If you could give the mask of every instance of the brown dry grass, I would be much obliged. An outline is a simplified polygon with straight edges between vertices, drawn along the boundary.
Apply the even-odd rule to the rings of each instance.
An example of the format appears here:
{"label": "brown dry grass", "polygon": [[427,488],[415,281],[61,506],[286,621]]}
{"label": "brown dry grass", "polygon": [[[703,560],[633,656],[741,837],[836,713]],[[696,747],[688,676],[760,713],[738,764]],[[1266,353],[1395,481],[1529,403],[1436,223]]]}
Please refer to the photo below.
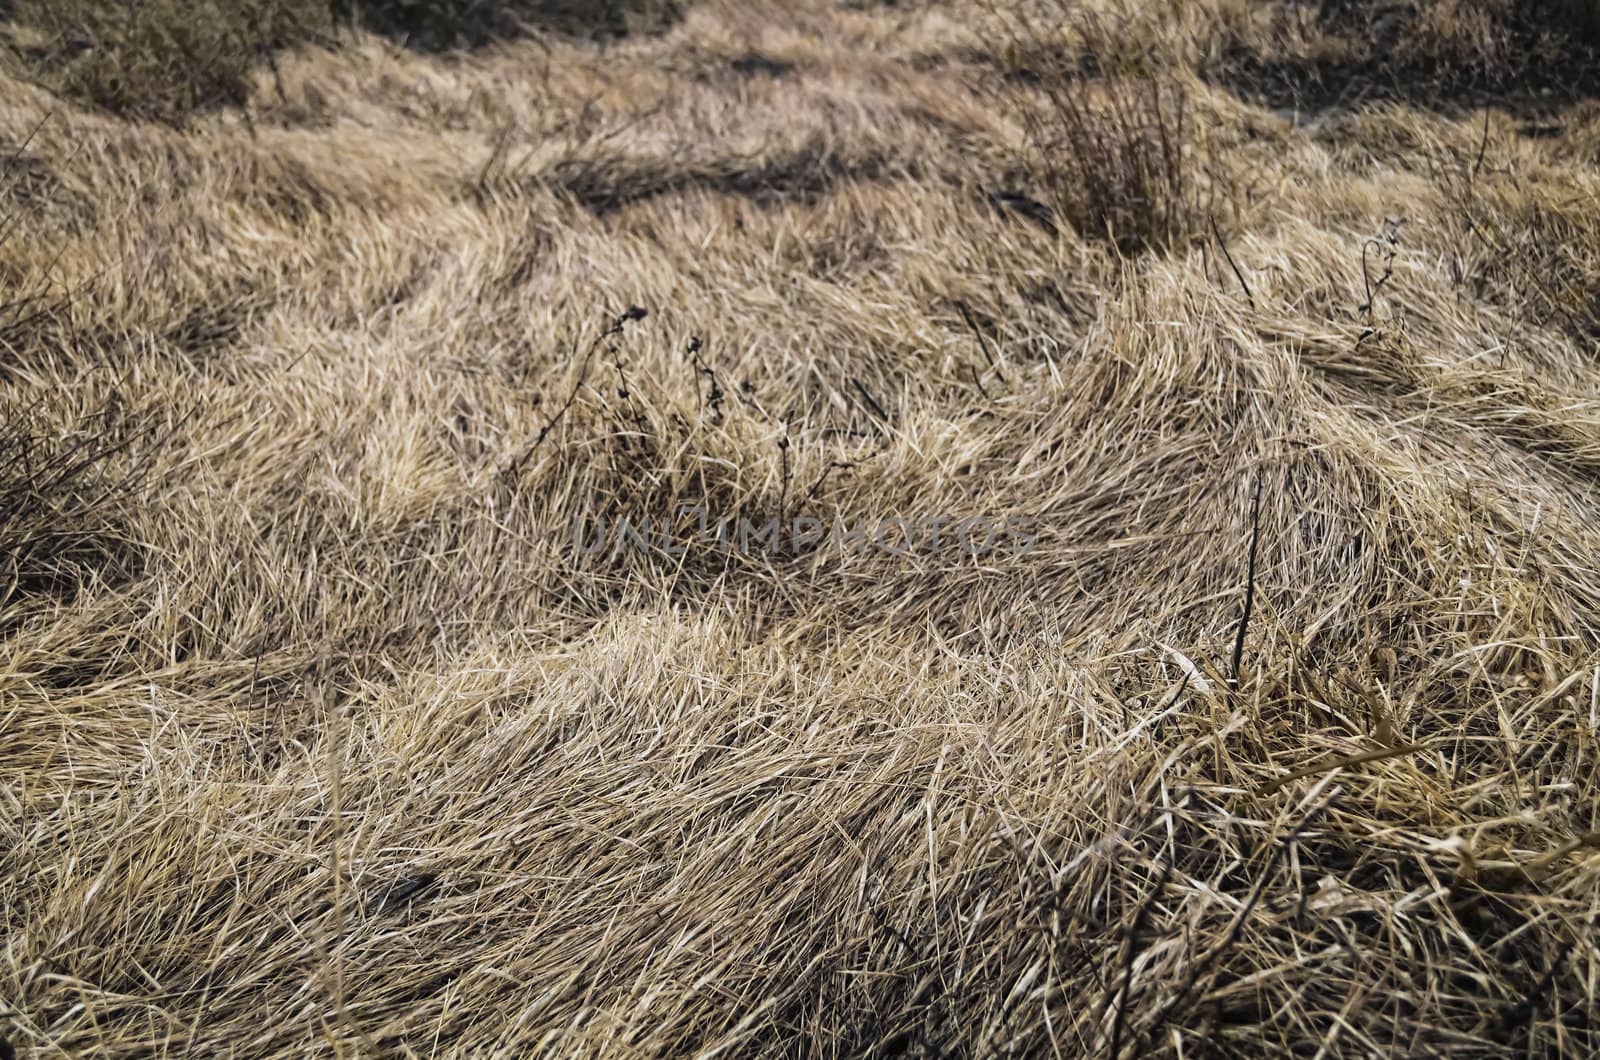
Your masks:
{"label": "brown dry grass", "polygon": [[[199,115],[184,132],[76,110],[17,80],[0,80],[6,227],[0,346],[0,1033],[25,1056],[1591,1055],[1599,1048],[1600,378],[1592,323],[1600,287],[1596,109],[1563,110],[1555,136],[1492,108],[1449,116],[1396,103],[1296,124],[1208,82],[1226,35],[1267,33],[1241,5],[1216,0],[1151,24],[1206,158],[1230,194],[1228,215],[1185,218],[1182,239],[1126,242],[1055,210],[1039,133],[1060,117],[990,7],[705,2],[668,33],[607,50],[547,38],[428,58],[370,36],[279,55],[242,106]],[[570,547],[575,515],[664,515],[691,501],[727,517],[1030,516],[1039,540],[1023,557],[790,551],[585,554]],[[629,305],[649,311],[592,345]]]}

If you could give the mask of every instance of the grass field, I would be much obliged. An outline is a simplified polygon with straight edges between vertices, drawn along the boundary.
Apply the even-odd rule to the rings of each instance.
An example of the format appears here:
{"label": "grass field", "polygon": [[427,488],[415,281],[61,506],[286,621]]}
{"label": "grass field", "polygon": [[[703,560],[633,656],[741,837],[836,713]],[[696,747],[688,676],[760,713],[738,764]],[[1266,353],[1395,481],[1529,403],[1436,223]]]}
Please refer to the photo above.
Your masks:
{"label": "grass field", "polygon": [[[25,1057],[1586,1056],[1600,1051],[1600,112],[1600,19],[1564,0],[1003,3],[704,0],[586,22],[572,3],[526,30],[456,21],[352,20],[321,4],[18,2],[0,70],[0,1055]],[[1025,529],[977,548],[960,526]]]}

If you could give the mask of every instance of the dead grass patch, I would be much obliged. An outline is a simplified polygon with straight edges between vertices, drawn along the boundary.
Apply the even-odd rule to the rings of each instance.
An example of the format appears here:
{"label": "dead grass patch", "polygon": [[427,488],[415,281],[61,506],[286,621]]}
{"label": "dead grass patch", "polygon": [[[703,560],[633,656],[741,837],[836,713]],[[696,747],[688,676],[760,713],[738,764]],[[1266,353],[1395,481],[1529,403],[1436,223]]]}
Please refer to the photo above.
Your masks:
{"label": "dead grass patch", "polygon": [[[1232,5],[1096,4],[1152,34],[1131,54],[1108,38],[1091,69],[1079,38],[1041,40],[1064,65],[1010,78],[1001,15],[948,3],[860,8],[702,0],[674,32],[595,49],[553,36],[439,57],[366,36],[282,56],[283,94],[256,68],[252,112],[199,113],[182,130],[69,108],[39,128],[40,95],[11,80],[0,143],[24,146],[0,268],[12,290],[49,292],[48,312],[0,332],[0,1034],[19,1050],[84,1056],[695,1055],[1591,1055],[1596,1041],[1600,647],[1600,370],[1589,335],[1556,312],[1587,297],[1592,128],[1528,137],[1400,102],[1335,127],[1300,126],[1200,82],[1214,44],[1249,23]],[[922,546],[847,554],[762,540],[735,552],[573,548],[575,517],[697,522],[721,519],[1030,519],[1035,539],[1019,555]],[[1224,213],[1209,165],[1266,188],[1250,209]],[[741,54],[792,62],[780,77],[728,69]],[[1051,128],[1093,150],[1040,158]]]}
{"label": "dead grass patch", "polygon": [[1294,106],[1313,111],[1397,99],[1419,106],[1458,113],[1492,100],[1527,114],[1538,114],[1595,94],[1594,59],[1600,44],[1600,24],[1591,5],[1562,0],[1522,3],[1509,0],[1435,0],[1397,4],[1364,0],[1341,0],[1316,6],[1296,3],[1265,4],[1249,18],[1230,22],[1214,73],[1228,84],[1279,106]]}

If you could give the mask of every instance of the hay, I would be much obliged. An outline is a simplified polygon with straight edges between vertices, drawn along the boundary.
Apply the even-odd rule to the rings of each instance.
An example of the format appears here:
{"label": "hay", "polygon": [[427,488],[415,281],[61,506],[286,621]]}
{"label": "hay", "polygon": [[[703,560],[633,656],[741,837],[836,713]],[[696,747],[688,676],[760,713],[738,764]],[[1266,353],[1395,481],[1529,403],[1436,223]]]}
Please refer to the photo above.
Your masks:
{"label": "hay", "polygon": [[[664,35],[608,48],[542,38],[437,58],[366,35],[257,68],[246,104],[197,116],[181,131],[70,108],[15,80],[0,82],[9,306],[0,317],[0,909],[0,1034],[25,1056],[1584,1055],[1597,1051],[1600,772],[1600,379],[1590,325],[1600,257],[1589,245],[1595,111],[1563,110],[1555,137],[1500,112],[1439,113],[1400,103],[1298,123],[1221,89],[1202,35],[1174,34],[1163,62],[1229,191],[1229,215],[1181,218],[1182,239],[1121,243],[1008,206],[1056,202],[1039,146],[1051,97],[1019,70],[1004,18],[952,5],[706,4]],[[974,555],[950,544],[845,551],[762,539],[745,548],[573,547],[574,519],[678,519],[718,522],[1029,519],[1030,548]],[[1218,1],[1185,21],[1243,33],[1244,15]]]}

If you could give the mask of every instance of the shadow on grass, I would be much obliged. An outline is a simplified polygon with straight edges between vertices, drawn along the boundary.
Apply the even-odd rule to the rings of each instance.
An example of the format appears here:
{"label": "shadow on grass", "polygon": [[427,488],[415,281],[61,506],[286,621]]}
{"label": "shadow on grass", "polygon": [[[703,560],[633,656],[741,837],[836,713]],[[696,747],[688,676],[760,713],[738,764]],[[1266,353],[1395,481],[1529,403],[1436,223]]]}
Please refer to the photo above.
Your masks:
{"label": "shadow on grass", "polygon": [[1208,80],[1247,100],[1277,109],[1312,114],[1338,110],[1353,111],[1372,104],[1401,103],[1447,115],[1463,115],[1488,105],[1524,120],[1545,119],[1582,100],[1600,98],[1600,60],[1541,69],[1532,75],[1510,79],[1495,77],[1482,70],[1422,62],[1399,67],[1381,60],[1335,60],[1307,57],[1267,58],[1243,50],[1232,53],[1221,67],[1208,72]]}
{"label": "shadow on grass", "polygon": [[418,50],[434,51],[463,47],[478,47],[521,33],[527,28],[590,40],[605,40],[665,30],[682,16],[685,0],[459,0],[330,0],[335,19],[343,24],[355,20],[369,30],[391,36]]}
{"label": "shadow on grass", "polygon": [[408,47],[428,51],[478,47],[532,30],[596,41],[665,30],[681,17],[686,0],[236,0],[144,0],[136,4],[108,4],[100,0],[0,0],[0,61],[8,71],[75,102],[127,117],[180,125],[195,113],[242,103],[248,98],[251,71],[262,63],[271,65],[278,50],[304,43],[335,44],[341,31],[353,25],[393,38]]}
{"label": "shadow on grass", "polygon": [[1398,4],[1368,0],[1324,0],[1312,13],[1299,4],[1277,5],[1276,20],[1264,36],[1226,40],[1222,60],[1206,72],[1209,80],[1249,100],[1278,108],[1314,113],[1396,102],[1445,114],[1461,114],[1488,105],[1525,119],[1542,118],[1581,100],[1600,97],[1600,8],[1573,0],[1485,0],[1454,16],[1440,0]]}

